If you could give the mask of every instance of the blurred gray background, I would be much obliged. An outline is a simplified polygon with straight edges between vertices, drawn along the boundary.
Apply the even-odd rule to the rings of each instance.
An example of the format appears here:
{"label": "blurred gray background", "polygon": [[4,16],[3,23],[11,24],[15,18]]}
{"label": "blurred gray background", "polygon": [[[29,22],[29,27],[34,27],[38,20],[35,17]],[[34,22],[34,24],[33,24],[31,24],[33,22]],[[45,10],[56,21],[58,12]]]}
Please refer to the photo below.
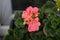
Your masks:
{"label": "blurred gray background", "polygon": [[[12,11],[11,0],[0,0],[0,36],[4,36],[4,35],[8,34],[8,30],[10,25],[10,23],[13,17],[11,16],[15,14],[12,14]],[[2,25],[1,26],[1,24],[2,24]]]}
{"label": "blurred gray background", "polygon": [[12,9],[11,4],[11,0],[0,0],[0,24],[9,25],[10,23],[10,17],[12,14]]}

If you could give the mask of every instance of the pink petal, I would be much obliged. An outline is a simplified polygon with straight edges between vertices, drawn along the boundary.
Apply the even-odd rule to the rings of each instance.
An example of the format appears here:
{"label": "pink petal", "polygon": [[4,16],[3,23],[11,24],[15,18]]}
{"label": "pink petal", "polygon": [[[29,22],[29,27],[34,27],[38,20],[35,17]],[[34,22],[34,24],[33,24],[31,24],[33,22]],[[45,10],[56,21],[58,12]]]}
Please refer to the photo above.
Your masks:
{"label": "pink petal", "polygon": [[38,12],[38,8],[36,7],[33,8],[33,12],[36,18],[36,15],[37,17],[39,13]]}
{"label": "pink petal", "polygon": [[38,8],[36,7],[35,7],[32,9],[36,12],[38,12]]}
{"label": "pink petal", "polygon": [[37,17],[33,20],[39,21],[39,18]]}
{"label": "pink petal", "polygon": [[33,8],[34,7],[30,6],[25,10],[29,13],[32,13],[33,12]]}
{"label": "pink petal", "polygon": [[22,16],[22,18],[26,18],[27,16],[27,12],[25,11],[23,11]]}

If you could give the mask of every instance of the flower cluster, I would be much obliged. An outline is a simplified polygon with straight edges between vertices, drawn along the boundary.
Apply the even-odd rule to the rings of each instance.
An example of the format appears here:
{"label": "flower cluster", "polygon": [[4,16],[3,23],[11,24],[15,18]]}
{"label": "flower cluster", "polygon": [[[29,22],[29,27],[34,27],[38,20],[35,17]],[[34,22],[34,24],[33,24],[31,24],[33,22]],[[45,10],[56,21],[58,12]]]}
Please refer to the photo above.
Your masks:
{"label": "flower cluster", "polygon": [[39,22],[38,13],[39,15],[38,8],[37,7],[33,7],[29,6],[24,12],[23,10],[22,17],[23,19],[24,17],[25,23],[26,24],[28,25],[28,30],[29,32],[38,31],[39,30],[39,26],[42,24]]}

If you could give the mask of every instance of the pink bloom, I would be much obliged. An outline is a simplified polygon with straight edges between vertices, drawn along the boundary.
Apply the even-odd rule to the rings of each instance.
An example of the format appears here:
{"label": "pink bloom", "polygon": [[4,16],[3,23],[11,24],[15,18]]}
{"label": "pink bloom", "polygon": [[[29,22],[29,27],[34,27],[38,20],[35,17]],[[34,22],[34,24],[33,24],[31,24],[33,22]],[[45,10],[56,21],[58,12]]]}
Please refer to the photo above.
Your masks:
{"label": "pink bloom", "polygon": [[22,19],[23,18],[28,21],[29,20],[33,19],[31,18],[32,14],[28,13],[25,11],[23,11],[22,15]]}
{"label": "pink bloom", "polygon": [[32,8],[34,7],[29,6],[24,12],[23,10],[22,17],[23,18],[28,21],[28,20],[32,19],[33,14],[35,18],[36,17],[37,17],[39,13],[38,12],[38,8],[36,7]]}
{"label": "pink bloom", "polygon": [[29,6],[24,12],[23,10],[22,17],[23,18],[26,20],[26,24],[28,25],[28,30],[29,32],[38,31],[39,30],[39,26],[41,26],[41,23],[39,22],[38,13],[39,15],[38,8],[37,7],[33,7]]}
{"label": "pink bloom", "polygon": [[33,20],[29,22],[27,22],[28,26],[28,30],[29,32],[38,31],[39,30],[39,26],[42,24],[40,22]]}

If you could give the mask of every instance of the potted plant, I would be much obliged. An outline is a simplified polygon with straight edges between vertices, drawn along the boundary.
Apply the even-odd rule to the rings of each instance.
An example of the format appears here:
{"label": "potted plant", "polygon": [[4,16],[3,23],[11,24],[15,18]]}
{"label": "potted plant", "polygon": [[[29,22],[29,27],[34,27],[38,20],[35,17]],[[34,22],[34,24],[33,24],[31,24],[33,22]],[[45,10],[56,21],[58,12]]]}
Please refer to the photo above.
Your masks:
{"label": "potted plant", "polygon": [[14,24],[9,30],[8,32],[10,33],[4,37],[4,40],[60,40],[60,17],[58,16],[57,15],[57,11],[58,13],[57,8],[54,2],[50,1],[47,1],[46,4],[45,4],[41,7],[39,8],[30,6],[27,8],[25,8],[27,9],[21,12],[17,12],[15,16],[14,21],[12,24]]}

